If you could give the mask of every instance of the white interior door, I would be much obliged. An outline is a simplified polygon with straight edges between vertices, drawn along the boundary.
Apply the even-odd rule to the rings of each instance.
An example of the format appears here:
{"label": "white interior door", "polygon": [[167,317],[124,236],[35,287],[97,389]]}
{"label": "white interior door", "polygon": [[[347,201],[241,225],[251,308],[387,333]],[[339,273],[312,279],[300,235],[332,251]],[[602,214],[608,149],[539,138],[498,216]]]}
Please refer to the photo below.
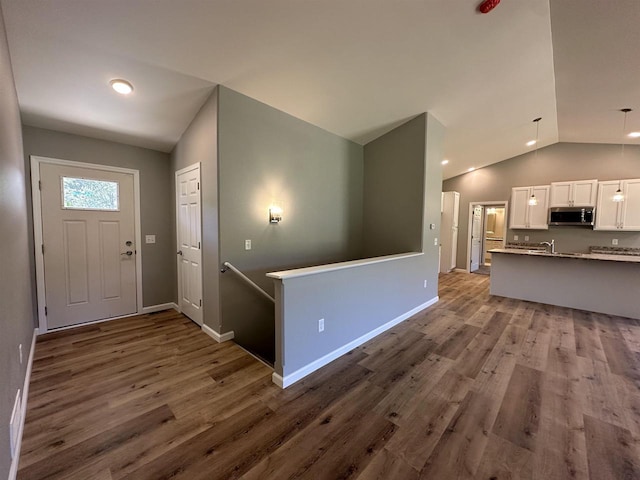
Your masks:
{"label": "white interior door", "polygon": [[471,238],[471,250],[470,273],[478,269],[482,260],[483,230],[483,226],[484,206],[475,206],[473,212]]}
{"label": "white interior door", "polygon": [[48,330],[86,322],[137,313],[136,252],[135,235],[134,179],[132,174],[49,163],[40,163],[40,187],[46,315]]}
{"label": "white interior door", "polygon": [[203,323],[202,304],[202,267],[201,238],[201,211],[200,166],[198,164],[176,172],[177,243],[178,247],[177,257],[178,267],[179,305],[184,314],[200,325]]}

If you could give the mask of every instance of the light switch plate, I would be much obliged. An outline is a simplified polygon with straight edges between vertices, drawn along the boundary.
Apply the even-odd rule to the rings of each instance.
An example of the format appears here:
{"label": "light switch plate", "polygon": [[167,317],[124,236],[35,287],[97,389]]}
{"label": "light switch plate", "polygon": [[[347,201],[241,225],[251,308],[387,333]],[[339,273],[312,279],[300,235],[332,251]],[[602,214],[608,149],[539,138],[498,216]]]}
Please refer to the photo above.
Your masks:
{"label": "light switch plate", "polygon": [[250,239],[246,239],[248,240],[245,240],[245,250],[251,250],[252,246],[252,243]]}
{"label": "light switch plate", "polygon": [[156,242],[156,236],[154,235],[146,235],[145,238],[145,243],[148,244],[155,244]]}
{"label": "light switch plate", "polygon": [[612,245],[617,246],[618,244],[618,239],[612,239]]}
{"label": "light switch plate", "polygon": [[514,241],[518,241],[519,240],[519,236],[518,235],[514,235]]}
{"label": "light switch plate", "polygon": [[524,239],[525,241],[529,241],[529,236],[525,236]]}

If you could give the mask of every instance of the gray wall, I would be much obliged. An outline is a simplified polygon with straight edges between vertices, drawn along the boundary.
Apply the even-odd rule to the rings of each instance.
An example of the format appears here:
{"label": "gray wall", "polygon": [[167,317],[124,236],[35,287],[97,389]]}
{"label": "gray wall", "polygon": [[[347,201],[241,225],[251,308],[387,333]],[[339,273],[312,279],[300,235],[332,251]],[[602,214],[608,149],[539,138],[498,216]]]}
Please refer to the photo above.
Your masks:
{"label": "gray wall", "polygon": [[[273,295],[273,282],[265,277],[265,272],[360,258],[362,254],[363,147],[224,87],[219,87],[219,138],[220,260],[231,262],[267,291]],[[243,283],[229,271],[221,276],[222,331],[234,330],[237,342],[273,362],[274,314],[273,305]],[[276,225],[268,223],[268,206],[277,201],[284,210],[282,223]],[[246,239],[252,239],[252,250],[246,251],[243,244]]]}
{"label": "gray wall", "polygon": [[[443,181],[443,191],[458,191],[460,195],[460,209],[457,260],[457,268],[466,268],[469,213],[469,202],[476,202],[500,200],[510,200],[511,188],[515,186],[544,185],[557,181],[581,180],[586,179],[610,180],[640,177],[640,146],[626,145],[624,161],[620,156],[620,145],[559,143],[539,150],[537,160],[532,152],[465,174]],[[640,232],[601,232],[583,228],[561,227],[550,227],[548,231],[532,230],[508,231],[508,241],[513,241],[513,235],[519,235],[519,241],[524,241],[524,236],[529,236],[529,241],[535,242],[546,241],[552,238],[556,240],[558,251],[571,252],[569,251],[586,252],[590,245],[611,245],[611,239],[615,238],[619,239],[619,246],[640,247]]]}
{"label": "gray wall", "polygon": [[[23,387],[27,363],[34,327],[29,252],[25,173],[24,168],[20,116],[10,60],[2,12],[0,7],[0,240],[3,246],[3,273],[0,279],[0,370],[0,398],[0,478],[8,478],[11,464],[8,424],[17,391]],[[23,344],[24,364],[19,364],[18,347]]]}
{"label": "gray wall", "polygon": [[[175,270],[172,253],[174,242],[170,216],[172,198],[170,197],[171,183],[168,154],[162,152],[101,140],[27,126],[23,127],[25,165],[29,168],[31,155],[127,168],[140,170],[141,231],[143,244],[139,248],[142,252],[143,282],[143,297],[144,307],[175,301]],[[30,233],[30,246],[33,253],[32,214],[30,207],[28,213]],[[156,244],[144,244],[145,234],[156,234]]]}
{"label": "gray wall", "polygon": [[176,263],[175,256],[176,246],[175,223],[175,171],[199,162],[201,166],[202,218],[202,255],[203,295],[203,315],[204,323],[215,331],[221,334],[219,279],[220,260],[219,255],[218,187],[218,89],[217,86],[184,133],[171,154],[171,190],[172,194],[171,209],[172,240],[173,250],[171,256],[174,274],[176,277]]}
{"label": "gray wall", "polygon": [[[398,142],[395,149],[392,141],[378,143],[389,158],[386,162],[376,154],[376,175],[398,176],[397,168],[403,168],[416,172],[418,163],[422,165],[420,182],[411,182],[407,187],[414,190],[410,195],[388,197],[392,210],[397,197],[399,208],[405,206],[406,198],[412,198],[418,205],[419,214],[413,217],[414,226],[406,224],[418,237],[414,250],[423,251],[420,255],[303,276],[283,280],[279,289],[277,326],[279,351],[275,372],[287,376],[415,308],[436,298],[439,263],[436,241],[439,231],[441,186],[442,182],[441,165],[444,128],[434,117],[425,114],[399,127],[388,137]],[[395,151],[412,152],[403,159],[404,167],[394,163]],[[317,325],[320,318],[325,318],[325,331],[319,334]],[[376,149],[365,149],[365,178],[368,165],[367,154]]]}
{"label": "gray wall", "polygon": [[363,213],[364,257],[370,257],[421,250],[422,234],[423,196],[423,184],[425,176],[425,139],[426,116],[423,114],[371,142],[364,147],[365,164],[364,177],[364,209]]}

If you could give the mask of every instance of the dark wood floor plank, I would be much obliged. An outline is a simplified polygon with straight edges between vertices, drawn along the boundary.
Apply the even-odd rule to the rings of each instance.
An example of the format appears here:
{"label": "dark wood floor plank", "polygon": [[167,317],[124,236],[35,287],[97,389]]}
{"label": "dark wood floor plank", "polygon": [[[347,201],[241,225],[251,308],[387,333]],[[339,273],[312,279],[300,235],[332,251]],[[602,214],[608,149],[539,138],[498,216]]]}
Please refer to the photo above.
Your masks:
{"label": "dark wood floor plank", "polygon": [[383,449],[377,453],[364,470],[356,478],[359,480],[388,480],[392,479],[413,480],[418,480],[418,472],[401,459],[390,452],[386,449]]}
{"label": "dark wood floor plank", "polygon": [[457,359],[460,354],[464,351],[465,347],[471,342],[481,329],[472,325],[467,324],[463,324],[443,343],[435,350],[436,354],[455,360]]}
{"label": "dark wood floor plank", "polygon": [[403,424],[387,445],[388,449],[418,471],[422,470],[427,460],[468,392],[472,381],[467,377],[451,371],[446,373],[434,387],[413,410],[409,412]]}
{"label": "dark wood floor plank", "polygon": [[588,457],[589,475],[591,480],[612,479],[640,479],[640,454],[639,441],[632,436],[628,430],[601,421],[588,415],[584,415],[584,423]]}
{"label": "dark wood floor plank", "polygon": [[542,389],[542,372],[517,364],[512,375],[492,432],[522,448],[534,451],[539,426]]}

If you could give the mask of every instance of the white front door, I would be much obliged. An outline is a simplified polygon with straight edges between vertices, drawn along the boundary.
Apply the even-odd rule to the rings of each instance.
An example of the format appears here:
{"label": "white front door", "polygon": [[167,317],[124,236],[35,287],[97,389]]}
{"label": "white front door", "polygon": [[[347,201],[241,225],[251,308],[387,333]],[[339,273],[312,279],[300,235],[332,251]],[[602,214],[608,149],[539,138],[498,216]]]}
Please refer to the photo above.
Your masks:
{"label": "white front door", "polygon": [[179,305],[182,312],[201,326],[203,322],[202,300],[201,207],[200,180],[200,166],[197,164],[176,172],[176,184],[177,240],[178,250],[177,255],[178,269]]}
{"label": "white front door", "polygon": [[44,277],[47,329],[54,329],[91,321],[137,313],[136,255],[135,234],[134,180],[133,174],[50,163],[40,163],[40,195],[41,201]]}
{"label": "white front door", "polygon": [[478,269],[482,260],[483,230],[483,220],[484,206],[475,206],[473,210],[472,227],[471,250],[470,273]]}

